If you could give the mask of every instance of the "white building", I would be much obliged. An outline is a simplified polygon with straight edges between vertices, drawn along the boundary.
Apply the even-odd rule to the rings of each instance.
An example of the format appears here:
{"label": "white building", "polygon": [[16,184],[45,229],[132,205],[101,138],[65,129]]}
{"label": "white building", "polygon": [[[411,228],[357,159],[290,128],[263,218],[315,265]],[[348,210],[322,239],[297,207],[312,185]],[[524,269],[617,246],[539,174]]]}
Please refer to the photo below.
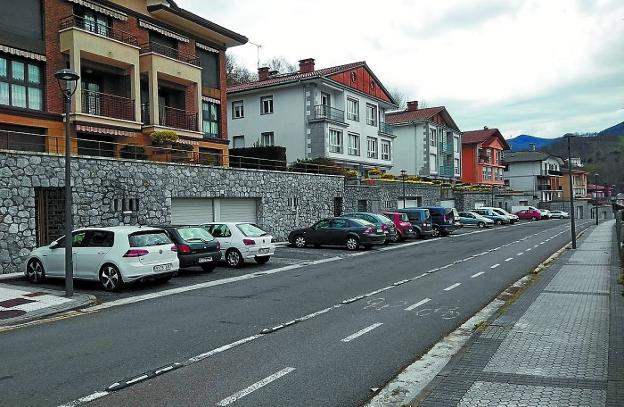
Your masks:
{"label": "white building", "polygon": [[514,190],[532,194],[534,198],[544,202],[556,201],[562,199],[563,187],[561,184],[562,173],[561,168],[563,161],[560,157],[554,156],[544,152],[536,151],[526,151],[522,152],[504,152],[503,160],[507,167],[502,175],[506,185],[510,186]]}
{"label": "white building", "polygon": [[357,168],[379,168],[388,169],[393,166],[394,146],[395,137],[384,119],[386,110],[397,107],[393,99],[364,61],[323,69],[315,70],[313,58],[299,61],[299,72],[284,74],[272,74],[265,68],[259,68],[259,81],[228,87],[228,133],[232,148],[249,147],[256,145],[273,145],[286,147],[287,161],[292,162],[298,159],[326,158]]}
{"label": "white building", "polygon": [[393,173],[399,175],[401,170],[405,170],[409,175],[416,175],[433,178],[443,178],[451,180],[459,180],[461,176],[461,156],[462,150],[461,133],[458,127],[444,106],[418,109],[418,101],[410,101],[404,111],[393,112],[386,115],[386,121],[394,129],[395,141],[395,153]]}

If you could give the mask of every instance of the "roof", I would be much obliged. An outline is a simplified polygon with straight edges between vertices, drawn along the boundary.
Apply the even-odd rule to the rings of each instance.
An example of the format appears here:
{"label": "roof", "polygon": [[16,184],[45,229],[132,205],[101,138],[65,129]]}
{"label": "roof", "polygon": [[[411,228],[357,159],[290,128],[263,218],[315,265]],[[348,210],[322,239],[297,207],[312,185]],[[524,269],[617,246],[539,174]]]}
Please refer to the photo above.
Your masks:
{"label": "roof", "polygon": [[560,161],[563,165],[563,160],[559,157],[549,154],[545,152],[537,151],[523,151],[521,152],[505,152],[503,156],[503,161],[507,163],[522,162],[529,162],[544,161],[549,158],[553,158]]}
{"label": "roof", "polygon": [[426,121],[431,120],[435,115],[441,114],[445,119],[451,128],[460,131],[458,127],[444,106],[439,106],[435,107],[431,107],[427,108],[410,110],[406,109],[402,111],[394,112],[390,112],[386,114],[386,123],[391,125],[408,124],[413,122]]}
{"label": "roof", "polygon": [[493,137],[498,137],[501,142],[505,148],[503,149],[510,149],[509,145],[500,132],[497,128],[486,128],[478,130],[466,131],[462,133],[462,144],[477,144],[485,142],[489,139]]}

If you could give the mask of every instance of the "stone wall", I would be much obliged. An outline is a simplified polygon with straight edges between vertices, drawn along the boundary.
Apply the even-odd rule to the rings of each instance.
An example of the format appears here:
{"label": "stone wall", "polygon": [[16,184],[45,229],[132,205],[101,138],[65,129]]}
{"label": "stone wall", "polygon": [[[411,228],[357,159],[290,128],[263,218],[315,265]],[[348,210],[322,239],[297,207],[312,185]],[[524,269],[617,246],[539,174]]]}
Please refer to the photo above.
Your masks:
{"label": "stone wall", "polygon": [[[337,176],[198,166],[111,159],[77,157],[72,160],[73,186],[73,210],[75,227],[165,223],[170,223],[172,198],[256,198],[258,202],[258,222],[280,240],[285,239],[289,231],[297,227],[310,224],[320,217],[332,216],[334,199],[344,195],[344,177]],[[23,259],[37,245],[36,194],[51,188],[64,187],[64,157],[11,152],[0,154],[0,262],[0,273],[15,272]],[[130,214],[123,214],[120,201],[134,199],[138,201],[138,209]],[[294,209],[288,198],[298,197],[299,207]]]}
{"label": "stone wall", "polygon": [[[401,182],[389,182],[376,180],[373,185],[361,184],[363,185],[345,185],[344,212],[358,211],[358,201],[366,201],[366,211],[376,212],[387,210],[397,209],[399,200],[403,199],[403,187]],[[433,206],[439,203],[441,194],[439,186],[417,184],[405,182],[405,196],[407,200],[414,200],[419,199],[422,206]]]}

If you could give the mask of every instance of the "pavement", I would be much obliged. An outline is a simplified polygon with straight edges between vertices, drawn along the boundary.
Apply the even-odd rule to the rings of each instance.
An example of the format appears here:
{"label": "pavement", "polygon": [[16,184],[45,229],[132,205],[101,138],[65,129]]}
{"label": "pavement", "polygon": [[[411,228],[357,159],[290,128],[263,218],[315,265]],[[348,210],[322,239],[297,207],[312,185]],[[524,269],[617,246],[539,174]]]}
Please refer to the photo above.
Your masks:
{"label": "pavement", "polygon": [[624,297],[618,279],[622,272],[619,261],[613,220],[596,226],[580,240],[576,250],[568,250],[551,266],[542,270],[536,282],[486,324],[480,326],[465,346],[453,357],[451,361],[409,405],[426,407],[441,406],[540,406],[622,406],[624,402]]}

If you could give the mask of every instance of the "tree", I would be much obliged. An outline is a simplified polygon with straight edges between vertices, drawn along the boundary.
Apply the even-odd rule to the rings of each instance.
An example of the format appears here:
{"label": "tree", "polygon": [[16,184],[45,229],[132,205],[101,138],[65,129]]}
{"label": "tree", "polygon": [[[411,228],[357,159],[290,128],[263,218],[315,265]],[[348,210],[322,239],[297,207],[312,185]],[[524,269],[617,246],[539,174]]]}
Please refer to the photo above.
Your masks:
{"label": "tree", "polygon": [[250,82],[257,80],[257,75],[241,64],[235,56],[226,53],[226,77],[227,85],[230,86],[237,85]]}
{"label": "tree", "polygon": [[265,66],[268,66],[271,71],[276,71],[280,73],[286,73],[295,72],[298,70],[298,66],[294,64],[289,61],[283,56],[279,56],[277,57],[272,57],[266,62]]}
{"label": "tree", "polygon": [[401,90],[398,88],[394,87],[389,89],[389,93],[390,95],[398,105],[399,109],[405,109],[406,107],[407,101],[407,97],[405,93]]}

